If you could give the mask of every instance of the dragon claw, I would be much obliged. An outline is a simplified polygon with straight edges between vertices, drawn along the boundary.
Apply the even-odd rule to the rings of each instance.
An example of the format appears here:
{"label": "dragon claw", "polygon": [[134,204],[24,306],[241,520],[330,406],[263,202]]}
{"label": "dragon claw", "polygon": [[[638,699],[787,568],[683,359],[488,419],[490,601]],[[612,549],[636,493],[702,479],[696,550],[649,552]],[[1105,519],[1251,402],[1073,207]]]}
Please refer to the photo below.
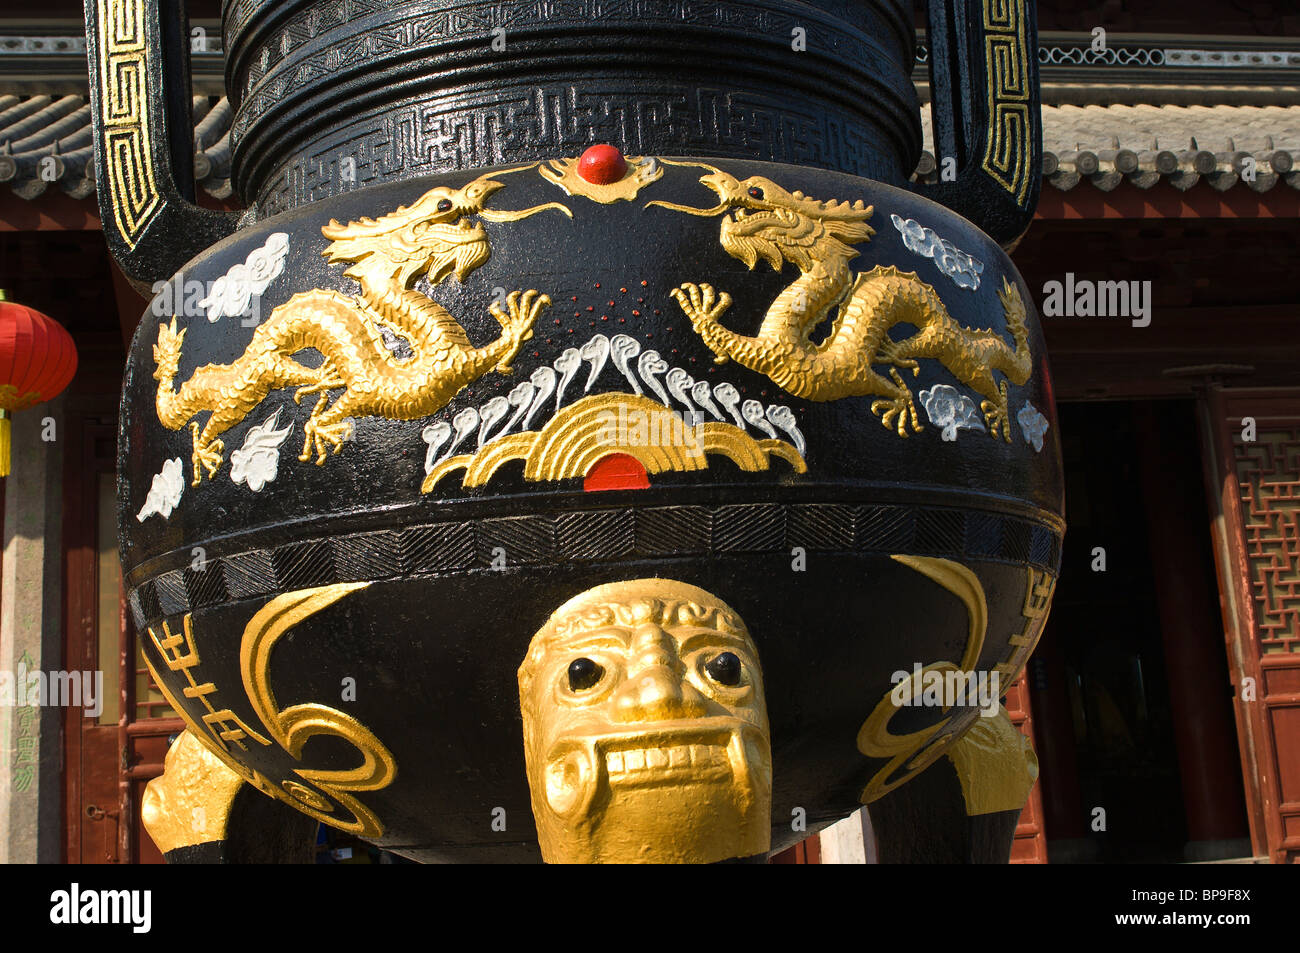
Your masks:
{"label": "dragon claw", "polygon": [[329,390],[346,387],[346,381],[341,380],[335,375],[331,373],[323,375],[316,383],[305,385],[296,389],[293,394],[294,404],[300,404],[303,396],[317,393],[324,394]]}
{"label": "dragon claw", "polygon": [[897,342],[886,337],[879,346],[873,364],[881,364],[888,363],[900,368],[910,369],[915,377],[919,376],[920,368],[917,359],[902,356],[906,353],[902,345],[907,342]]}
{"label": "dragon claw", "polygon": [[494,302],[489,309],[503,329],[503,338],[508,344],[508,349],[495,368],[499,373],[510,374],[513,369],[511,364],[523,342],[533,337],[535,323],[543,310],[551,306],[552,302],[550,296],[533,289],[523,291],[515,291],[506,296],[506,311]]}
{"label": "dragon claw", "polygon": [[1004,392],[1002,404],[987,400],[981,401],[981,408],[989,434],[992,438],[996,439],[1000,436],[1008,443],[1012,442],[1008,412],[1004,409],[1006,405]]}
{"label": "dragon claw", "polygon": [[1002,380],[997,394],[993,400],[986,399],[982,401],[980,405],[989,434],[992,438],[996,439],[1000,436],[1008,443],[1012,443],[1008,404],[1008,388],[1006,380]]}
{"label": "dragon claw", "polygon": [[896,429],[898,435],[905,438],[909,436],[908,425],[910,421],[912,432],[920,432],[923,428],[919,421],[914,401],[910,392],[896,368],[890,368],[889,372],[898,389],[894,398],[873,401],[871,408],[872,413],[880,417],[883,426]]}
{"label": "dragon claw", "polygon": [[324,423],[309,419],[304,426],[306,437],[303,452],[299,456],[299,460],[305,462],[311,459],[314,451],[316,465],[324,465],[328,452],[339,453],[343,445],[352,435],[352,422],[348,418],[336,423]]}
{"label": "dragon claw", "polygon": [[194,476],[191,485],[198,487],[202,481],[202,471],[206,469],[208,478],[214,478],[223,462],[224,443],[218,439],[213,439],[204,443],[197,424],[190,424],[193,437],[193,452],[191,458]]}
{"label": "dragon claw", "polygon": [[694,325],[704,322],[715,322],[731,307],[732,297],[726,292],[719,293],[709,284],[697,284],[688,282],[670,292],[673,297]]}

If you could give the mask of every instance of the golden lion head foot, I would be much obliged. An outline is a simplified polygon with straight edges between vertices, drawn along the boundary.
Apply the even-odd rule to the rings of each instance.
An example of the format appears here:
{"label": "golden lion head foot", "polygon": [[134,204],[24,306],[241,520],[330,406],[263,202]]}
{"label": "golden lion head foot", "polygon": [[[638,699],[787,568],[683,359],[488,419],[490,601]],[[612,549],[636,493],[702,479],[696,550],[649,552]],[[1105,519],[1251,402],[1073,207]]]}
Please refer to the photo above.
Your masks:
{"label": "golden lion head foot", "polygon": [[688,584],[658,577],[598,585],[560,605],[536,634],[518,671],[525,760],[538,839],[544,859],[551,863],[706,863],[765,854],[770,847],[772,774],[770,732],[758,651],[741,617],[715,594]]}

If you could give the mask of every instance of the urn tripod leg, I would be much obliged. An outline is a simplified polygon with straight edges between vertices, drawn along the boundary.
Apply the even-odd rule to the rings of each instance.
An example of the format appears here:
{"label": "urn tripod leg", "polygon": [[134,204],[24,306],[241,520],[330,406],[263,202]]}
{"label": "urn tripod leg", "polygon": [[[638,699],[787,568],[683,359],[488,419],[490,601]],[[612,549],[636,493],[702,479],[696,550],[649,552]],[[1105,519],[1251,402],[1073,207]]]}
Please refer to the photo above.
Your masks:
{"label": "urn tripod leg", "polygon": [[143,824],[169,864],[304,863],[313,863],[317,822],[254,789],[186,730],[176,739],[166,754],[164,774],[148,783],[142,806]]}
{"label": "urn tripod leg", "polygon": [[996,716],[981,719],[938,761],[904,784],[870,804],[868,809],[876,836],[880,863],[1006,863],[1009,859],[1017,823],[1038,774],[1037,759],[1027,739],[1012,724],[1005,708],[1000,708]]}

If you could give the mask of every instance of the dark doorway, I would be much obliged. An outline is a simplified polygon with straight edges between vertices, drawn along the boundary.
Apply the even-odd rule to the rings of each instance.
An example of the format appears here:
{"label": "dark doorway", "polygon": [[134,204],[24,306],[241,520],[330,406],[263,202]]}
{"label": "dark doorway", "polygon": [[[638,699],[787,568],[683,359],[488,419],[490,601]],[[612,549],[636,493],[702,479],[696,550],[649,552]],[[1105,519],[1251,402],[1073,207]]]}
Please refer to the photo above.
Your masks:
{"label": "dark doorway", "polygon": [[[1059,407],[1067,490],[1067,530],[1060,581],[1049,623],[1029,669],[1051,862],[1159,863],[1212,858],[1216,846],[1246,832],[1240,758],[1236,748],[1193,403],[1189,401],[1065,403]],[[1202,775],[1217,775],[1216,789],[1207,791]],[[1205,745],[1206,720],[1216,743]],[[1205,834],[1207,813],[1215,833]]]}

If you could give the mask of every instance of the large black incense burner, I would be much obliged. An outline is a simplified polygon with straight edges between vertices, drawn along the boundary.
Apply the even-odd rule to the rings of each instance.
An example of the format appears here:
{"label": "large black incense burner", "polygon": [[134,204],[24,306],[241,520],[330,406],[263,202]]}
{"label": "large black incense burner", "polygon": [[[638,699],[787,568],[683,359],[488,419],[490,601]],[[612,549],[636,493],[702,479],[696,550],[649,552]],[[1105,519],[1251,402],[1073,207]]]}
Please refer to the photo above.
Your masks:
{"label": "large black incense burner", "polygon": [[[118,510],[126,586],[149,666],[197,740],[190,754],[305,813],[416,859],[538,859],[541,828],[547,858],[627,859],[581,812],[649,812],[619,785],[701,784],[726,749],[748,817],[770,786],[771,837],[729,848],[709,834],[671,857],[714,861],[779,849],[897,787],[979,728],[1024,665],[1048,613],[1063,533],[1061,471],[1047,358],[1030,294],[1003,251],[1027,227],[1036,201],[1039,142],[1033,5],[1019,1],[930,5],[937,145],[955,177],[929,190],[908,184],[920,147],[908,2],[617,3],[227,2],[224,11],[235,183],[249,210],[239,215],[200,210],[186,201],[183,23],[143,0],[87,0],[104,231],[123,269],[157,293],[132,342],[122,398]],[[617,731],[569,725],[583,740],[544,745],[555,711],[570,717],[608,690]],[[922,689],[960,671],[990,692],[929,705]],[[169,760],[169,791],[152,795],[157,830],[187,795]],[[736,647],[692,659],[688,644],[701,630]],[[233,829],[165,842],[174,850],[237,837]],[[709,740],[725,713],[736,722],[732,742]],[[647,685],[670,670],[680,682],[651,699]],[[569,854],[554,845],[566,837],[605,846]],[[628,645],[588,648],[576,632]]]}

